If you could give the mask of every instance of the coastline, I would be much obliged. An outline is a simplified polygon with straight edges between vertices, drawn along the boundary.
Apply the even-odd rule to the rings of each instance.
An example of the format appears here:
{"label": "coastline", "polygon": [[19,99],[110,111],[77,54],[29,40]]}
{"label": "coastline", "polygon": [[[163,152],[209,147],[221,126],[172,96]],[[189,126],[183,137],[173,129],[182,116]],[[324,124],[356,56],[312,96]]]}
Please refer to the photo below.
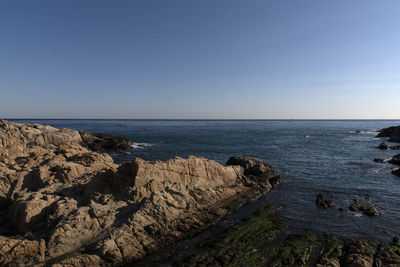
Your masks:
{"label": "coastline", "polygon": [[[108,162],[109,159],[108,159],[106,154],[97,154],[83,147],[79,144],[72,142],[72,144],[70,144],[66,145],[67,148],[73,150],[66,153],[62,152],[57,154],[65,155],[68,153],[72,153],[72,154],[65,157],[66,161],[70,163],[71,162],[81,165],[89,165],[84,167],[89,167],[89,169],[93,167],[92,164],[96,162],[106,162],[111,165],[114,164],[112,169],[114,169],[111,171],[117,175],[117,177],[121,174],[124,175],[123,178],[126,179],[127,170],[128,168],[128,173],[132,173],[129,170],[132,167],[128,165],[130,164],[122,166],[123,165],[117,165],[113,163]],[[241,203],[234,203],[236,204],[229,203],[229,207],[225,208],[222,209],[226,211],[219,210],[218,212],[216,209],[216,217],[212,218],[208,217],[207,220],[205,220],[205,224],[200,227],[197,227],[195,232],[197,232],[202,229],[206,228],[209,224],[210,223],[214,221],[218,218],[222,218],[227,214],[236,209],[240,204],[245,202],[249,199],[260,195],[260,193],[258,193],[258,190],[261,185],[262,188],[262,183],[259,184],[258,185],[256,181],[256,187],[249,191],[244,191],[247,192],[257,192],[256,194],[249,197],[249,195],[248,194],[246,198],[242,199]],[[112,191],[113,190],[117,190],[111,193],[114,194],[126,194],[126,192],[129,196],[129,191],[128,193],[123,190],[126,185],[127,184],[119,185],[115,183],[115,178],[116,176],[113,174],[111,179],[107,178],[105,184],[100,185],[100,187],[110,187]],[[89,260],[93,262],[99,259],[93,256],[96,254],[91,254],[90,257],[85,255],[86,259],[84,259],[79,255],[68,254],[68,256],[72,256],[74,260],[70,262],[81,262],[81,265],[84,260]],[[55,173],[60,173],[60,171],[62,175],[54,175],[54,179],[58,180],[57,179],[62,181],[62,183],[70,183],[68,187],[69,188],[70,188],[71,181],[67,180],[65,174],[65,169],[61,170],[56,170]],[[64,146],[65,149],[65,144],[58,144],[54,146],[57,148],[55,148],[50,147],[47,147],[39,149],[41,151],[31,151],[28,153],[35,152],[42,152],[48,150],[52,151],[52,150],[58,148],[56,147],[58,146]],[[43,249],[40,251],[41,246],[43,248],[43,243],[40,239],[37,243],[38,244],[33,244],[33,247],[36,246],[39,248],[38,251],[41,255],[43,253]],[[385,246],[381,244],[379,244],[372,248],[374,252],[374,256],[376,254],[375,252],[379,253],[380,249]],[[55,263],[63,260],[66,257],[57,257],[52,260],[50,258],[50,263]],[[29,206],[30,201],[28,198],[24,199],[22,195],[20,199],[21,201],[22,199],[22,204],[25,205]],[[161,186],[158,184],[149,184],[148,187],[150,187],[150,191],[154,192],[155,188]],[[322,240],[320,236],[316,238],[310,238],[316,242],[317,238],[320,243],[326,243],[327,240],[323,241],[324,240],[323,238]],[[285,240],[281,240],[281,241],[278,245],[283,247],[283,248],[288,246],[288,242],[285,243]],[[144,162],[145,165],[149,163],[152,169],[158,164],[162,164],[161,162],[154,164],[150,162]],[[245,185],[250,182],[254,182],[254,176],[251,180],[247,179],[247,181],[242,181],[243,185]],[[91,185],[92,188],[89,190],[84,190],[86,194],[87,193],[98,185]],[[21,231],[25,231],[24,227],[28,227],[30,226],[26,226],[22,225],[23,226],[19,226],[20,230]],[[90,177],[86,177],[85,183],[90,182],[91,178]],[[371,247],[372,246],[365,246],[365,249],[369,251]],[[23,148],[17,153],[24,153],[24,149],[27,147]],[[73,179],[80,179],[83,177],[76,177],[72,179],[72,184],[74,183]],[[28,164],[33,164],[28,162],[22,162],[20,163],[25,165]],[[45,160],[49,160],[47,159],[44,160],[40,162],[45,164],[46,165],[47,164]],[[90,210],[89,208],[89,212],[93,212],[96,213],[95,209]],[[172,238],[170,242],[175,242],[176,239]],[[99,155],[104,155],[102,156],[106,158],[95,158],[99,157]],[[67,171],[67,174],[69,174],[73,168],[71,168],[71,170]],[[82,183],[79,183],[78,187],[82,187]],[[33,199],[37,199],[38,195],[35,195]],[[75,154],[79,154],[79,157],[75,157],[74,158]],[[64,134],[66,133],[62,132],[63,139],[64,138],[65,138]],[[293,239],[291,239],[294,243],[297,237]],[[145,192],[141,191],[140,194],[146,194]],[[184,237],[187,238],[187,236],[181,236],[177,239]],[[39,144],[47,146],[47,144],[41,143]],[[245,165],[241,167],[245,169],[246,171],[246,169]],[[31,188],[36,186],[38,185],[31,185]],[[227,197],[228,203],[230,198],[232,197]],[[82,203],[87,201],[89,199],[85,199]],[[320,249],[322,252],[324,248],[320,247]],[[255,175],[250,173],[248,173],[246,174],[249,175]],[[144,184],[140,186],[147,186],[147,184]],[[91,156],[95,157],[94,159],[91,159]],[[136,163],[140,165],[140,161]],[[96,171],[100,169],[96,169],[92,171]],[[131,211],[127,210],[126,212],[128,213]],[[51,202],[50,206],[54,205]],[[154,231],[154,228],[149,230]],[[300,236],[301,239],[305,236]],[[45,249],[44,248],[45,254],[47,249]],[[72,136],[77,136],[74,134],[72,134]],[[49,139],[53,140],[50,143],[56,139]],[[17,147],[15,146],[14,145],[13,149]],[[53,146],[55,145],[53,144],[49,144]],[[161,170],[165,168],[161,167]],[[205,213],[204,209],[202,212]],[[312,259],[311,255],[309,258]],[[84,155],[86,157],[81,157]],[[68,205],[72,203],[67,203]],[[373,244],[378,244],[377,242]],[[72,167],[73,165],[68,166]],[[190,224],[191,222],[186,223]],[[44,247],[47,244],[45,243]],[[202,159],[200,160],[204,160],[206,159]],[[39,197],[40,201],[41,197]],[[53,208],[52,206],[50,210]],[[10,216],[12,215],[8,215],[6,216]],[[265,191],[269,191],[269,188],[268,190]],[[58,136],[58,134],[55,135]],[[2,143],[4,143],[3,140]],[[65,192],[62,193],[65,194]],[[48,214],[45,215],[48,216]],[[145,253],[148,254],[148,252]],[[46,139],[45,137],[44,140]],[[52,160],[51,158],[50,161]],[[208,162],[210,161],[205,161]],[[95,191],[98,189],[94,190]],[[19,192],[14,192],[17,193]],[[13,194],[16,195],[18,194]],[[238,194],[233,194],[236,195]],[[18,198],[17,201],[18,203]],[[20,204],[16,205],[17,206]],[[79,211],[79,206],[78,209]],[[210,211],[205,211],[208,212]],[[372,262],[374,261],[373,259]]]}
{"label": "coastline", "polygon": [[[76,131],[65,129],[57,129],[49,126],[21,124],[1,121],[1,168],[2,174],[1,195],[4,217],[1,246],[1,264],[55,264],[79,266],[117,264],[139,259],[150,252],[154,251],[205,227],[211,222],[226,215],[243,202],[266,193],[273,187],[279,186],[281,178],[275,174],[271,166],[262,160],[240,156],[231,158],[226,167],[214,161],[199,157],[175,158],[164,162],[158,161],[145,161],[137,158],[130,162],[115,164],[107,154],[100,154],[82,145],[82,135]],[[13,228],[20,234],[11,236],[6,228]]]}

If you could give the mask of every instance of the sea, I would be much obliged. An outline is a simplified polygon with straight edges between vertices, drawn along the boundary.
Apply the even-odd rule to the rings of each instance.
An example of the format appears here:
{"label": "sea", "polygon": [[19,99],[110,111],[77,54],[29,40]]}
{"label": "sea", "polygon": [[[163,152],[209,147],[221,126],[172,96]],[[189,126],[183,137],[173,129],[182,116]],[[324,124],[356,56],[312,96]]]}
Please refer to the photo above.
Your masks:
{"label": "sea", "polygon": [[[279,207],[279,217],[288,223],[288,232],[293,233],[307,229],[313,230],[319,233],[329,232],[342,237],[352,237],[367,236],[386,243],[400,233],[400,178],[392,175],[391,170],[396,167],[387,163],[377,163],[372,160],[378,158],[387,159],[400,152],[376,149],[379,144],[388,141],[384,138],[376,138],[377,130],[394,125],[400,125],[400,120],[113,120],[54,120],[42,119],[18,120],[14,122],[35,123],[49,125],[59,128],[66,128],[125,136],[134,142],[130,150],[110,153],[116,162],[128,161],[138,157],[147,160],[166,160],[176,156],[185,157],[192,155],[208,158],[225,164],[229,157],[236,155],[247,155],[260,158],[270,163],[285,181],[280,188],[274,190],[267,195],[241,208],[242,213],[251,213],[262,206],[273,205]],[[363,203],[373,203],[381,215],[371,217],[358,212],[351,212],[348,208],[357,197]],[[333,198],[337,207],[326,209],[318,208],[315,203],[316,196],[320,193]],[[339,211],[338,206],[345,207],[344,211]]]}

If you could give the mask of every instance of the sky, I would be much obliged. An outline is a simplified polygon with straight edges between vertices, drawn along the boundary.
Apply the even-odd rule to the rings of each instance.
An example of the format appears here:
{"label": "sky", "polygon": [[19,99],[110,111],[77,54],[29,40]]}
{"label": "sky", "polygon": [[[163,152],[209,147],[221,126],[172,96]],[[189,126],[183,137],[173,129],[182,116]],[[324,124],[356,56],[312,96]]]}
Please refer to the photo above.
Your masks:
{"label": "sky", "polygon": [[138,119],[400,119],[400,0],[340,0],[332,1],[310,0],[196,0],[121,0],[117,1],[89,0],[0,0],[0,118],[115,118]]}

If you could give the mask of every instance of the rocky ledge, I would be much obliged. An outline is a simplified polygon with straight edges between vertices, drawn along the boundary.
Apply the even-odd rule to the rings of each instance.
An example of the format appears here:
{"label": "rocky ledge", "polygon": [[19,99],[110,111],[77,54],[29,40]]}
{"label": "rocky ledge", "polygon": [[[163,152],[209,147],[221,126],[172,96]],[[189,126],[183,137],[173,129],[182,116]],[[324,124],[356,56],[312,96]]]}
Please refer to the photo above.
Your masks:
{"label": "rocky ledge", "polygon": [[119,165],[114,163],[110,156],[90,150],[84,135],[76,131],[67,129],[57,129],[49,126],[20,124],[1,120],[0,125],[0,204],[1,208],[0,221],[0,265],[77,266],[100,265],[111,265],[130,262],[141,258],[146,254],[169,244],[198,230],[229,212],[233,205],[238,205],[238,199],[247,199],[259,196],[281,183],[281,178],[275,174],[271,166],[262,160],[242,156],[232,157],[225,166],[213,161],[198,157],[176,158],[164,162],[158,161],[153,162],[137,159]]}

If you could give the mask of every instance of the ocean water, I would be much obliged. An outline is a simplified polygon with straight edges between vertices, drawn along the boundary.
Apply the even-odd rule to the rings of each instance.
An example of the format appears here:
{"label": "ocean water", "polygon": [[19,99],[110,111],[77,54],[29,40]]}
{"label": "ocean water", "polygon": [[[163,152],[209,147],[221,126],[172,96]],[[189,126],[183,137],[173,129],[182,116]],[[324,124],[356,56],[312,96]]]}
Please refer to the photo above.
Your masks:
{"label": "ocean water", "polygon": [[[280,207],[279,216],[289,224],[288,232],[295,232],[305,229],[311,229],[321,233],[327,231],[343,237],[368,236],[386,242],[396,235],[400,235],[400,179],[390,173],[393,165],[372,162],[374,158],[391,158],[397,151],[381,150],[376,148],[384,139],[374,138],[378,129],[395,125],[400,125],[400,121],[379,120],[238,120],[11,120],[19,122],[47,124],[55,127],[98,132],[116,135],[123,135],[136,142],[131,150],[112,153],[113,158],[118,162],[138,157],[148,160],[164,160],[177,156],[185,157],[192,154],[225,163],[231,155],[248,155],[261,158],[272,164],[274,168],[284,179],[284,184],[278,189],[254,203],[249,205],[249,209],[265,205],[272,204]],[[348,207],[355,197],[368,204],[365,195],[370,195],[370,202],[374,203],[381,215],[374,217],[348,211]],[[316,207],[315,200],[319,192],[333,197],[336,204],[345,207],[346,211],[331,209],[326,210]]]}

